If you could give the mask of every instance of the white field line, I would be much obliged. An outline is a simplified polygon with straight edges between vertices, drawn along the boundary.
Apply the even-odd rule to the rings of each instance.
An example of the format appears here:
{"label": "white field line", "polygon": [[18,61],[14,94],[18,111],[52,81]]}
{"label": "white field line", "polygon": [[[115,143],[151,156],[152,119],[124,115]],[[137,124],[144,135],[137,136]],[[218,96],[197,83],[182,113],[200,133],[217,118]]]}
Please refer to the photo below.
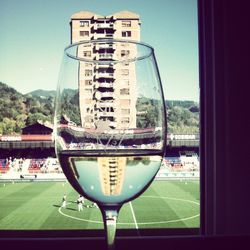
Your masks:
{"label": "white field line", "polygon": [[[147,225],[162,224],[173,223],[193,219],[200,216],[200,213],[194,215],[189,217],[181,218],[172,220],[168,220],[151,222],[141,222],[137,223],[134,212],[131,202],[129,202],[132,213],[134,219],[134,223],[136,227],[136,229],[138,229],[138,225]],[[199,206],[200,204],[199,202],[190,200],[176,198],[168,197],[149,196],[142,196],[140,197],[146,198],[150,198],[154,199],[155,198],[159,199],[160,198],[172,200],[176,200],[177,201],[190,203]],[[65,214],[62,210],[66,211],[60,207],[58,210],[60,214],[69,218],[82,221],[100,224],[104,223],[101,221],[92,220],[80,218],[72,216]],[[119,224],[119,222],[116,224],[125,225],[132,225],[132,223],[120,222]],[[70,202],[66,204],[70,204]]]}
{"label": "white field line", "polygon": [[[58,210],[60,214],[69,218],[81,221],[89,222],[93,223],[102,224],[104,223],[102,221],[98,221],[86,219],[76,217],[72,216],[69,215],[64,213],[64,212],[61,211],[65,209],[62,209],[61,206]],[[73,203],[71,202],[70,202],[65,205],[67,205]]]}
{"label": "white field line", "polygon": [[129,202],[132,214],[135,226],[138,231],[138,226],[137,222],[134,211],[133,207],[131,202]]}

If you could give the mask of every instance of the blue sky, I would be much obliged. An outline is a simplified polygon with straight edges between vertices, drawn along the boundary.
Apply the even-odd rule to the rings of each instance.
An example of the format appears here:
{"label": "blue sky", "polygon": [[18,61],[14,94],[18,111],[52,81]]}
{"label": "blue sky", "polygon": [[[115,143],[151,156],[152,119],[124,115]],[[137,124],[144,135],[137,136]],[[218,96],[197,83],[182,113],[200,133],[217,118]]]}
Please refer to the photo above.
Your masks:
{"label": "blue sky", "polygon": [[124,10],[135,12],[140,15],[141,21],[141,40],[153,46],[155,50],[166,99],[187,100],[199,101],[198,49],[197,4],[196,0],[109,0],[107,1],[101,0],[0,0],[0,81],[4,82],[24,94],[36,89],[41,89],[52,90],[56,89],[59,70],[64,48],[70,43],[70,28],[69,23],[71,15],[76,12],[84,10],[94,12],[101,15],[109,15]]}

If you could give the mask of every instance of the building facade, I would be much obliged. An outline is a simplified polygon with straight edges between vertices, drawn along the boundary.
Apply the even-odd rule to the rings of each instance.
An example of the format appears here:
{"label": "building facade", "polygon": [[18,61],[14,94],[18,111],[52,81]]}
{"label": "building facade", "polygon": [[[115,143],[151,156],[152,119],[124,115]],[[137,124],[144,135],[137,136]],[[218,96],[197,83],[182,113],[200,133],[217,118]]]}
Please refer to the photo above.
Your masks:
{"label": "building facade", "polygon": [[[131,57],[136,54],[136,44],[122,44],[118,43],[110,44],[98,43],[90,47],[83,45],[78,48],[78,56],[93,60],[109,61],[111,63],[97,64],[82,62],[79,69],[79,98],[82,127],[87,128],[96,128],[97,125],[95,121],[106,121],[110,127],[119,129],[126,128],[136,128],[136,86],[135,63],[124,64],[118,63],[112,64],[112,60],[123,59],[127,57]],[[76,13],[72,15],[70,24],[71,30],[71,42],[74,43],[82,41],[93,40],[104,38],[140,41],[140,22],[139,15],[126,11],[119,12],[109,16],[101,16],[91,12],[84,11]]]}
{"label": "building facade", "polygon": [[[136,57],[136,44],[120,43],[97,43],[88,46],[83,44],[78,47],[77,56],[90,60],[90,62],[80,61],[78,76],[79,98],[81,121],[82,127],[86,129],[97,129],[104,130],[115,129],[136,128],[136,103],[137,99],[136,90],[136,82],[135,63],[112,63],[113,60]],[[116,39],[140,41],[140,20],[139,15],[126,11],[119,12],[109,16],[103,16],[90,12],[85,11],[76,13],[72,15],[70,24],[71,30],[71,43],[75,43],[83,41],[102,39]],[[102,157],[98,159],[98,164],[101,187],[103,194],[109,196],[114,195],[118,195],[122,192],[127,158],[118,157]],[[93,60],[98,61],[100,60],[108,63],[92,63]]]}
{"label": "building facade", "polygon": [[94,13],[85,11],[81,11],[76,13],[71,16],[71,20],[70,24],[71,30],[71,43],[74,43],[85,40],[92,40],[94,39],[105,38],[122,39],[140,41],[140,18],[138,14],[132,12],[126,11],[122,11],[109,16],[104,16],[98,15]]}

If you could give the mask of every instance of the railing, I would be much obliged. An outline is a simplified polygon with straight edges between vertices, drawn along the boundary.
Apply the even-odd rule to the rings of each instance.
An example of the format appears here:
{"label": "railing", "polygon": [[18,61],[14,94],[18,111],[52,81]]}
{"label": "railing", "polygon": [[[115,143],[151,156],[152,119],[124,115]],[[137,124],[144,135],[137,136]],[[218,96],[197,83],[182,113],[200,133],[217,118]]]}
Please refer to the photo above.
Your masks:
{"label": "railing", "polygon": [[103,116],[107,117],[111,117],[112,116],[113,117],[115,113],[115,112],[108,111],[110,112],[108,112],[104,111],[102,112],[98,112],[97,115],[99,117],[105,117]]}
{"label": "railing", "polygon": [[97,54],[96,57],[97,60],[102,59],[112,59],[114,55],[113,53],[99,53],[101,54]]}
{"label": "railing", "polygon": [[97,33],[99,34],[94,34],[93,37],[93,39],[108,38],[113,38],[113,34],[105,33]]}
{"label": "railing", "polygon": [[102,87],[105,88],[111,88],[115,85],[112,83],[102,82],[104,83],[98,83],[96,84],[96,88]]}
{"label": "railing", "polygon": [[104,68],[110,68],[114,69],[113,65],[109,64],[105,64],[107,63],[103,64],[99,64],[95,65],[95,69],[97,70],[101,68],[103,69]]}
{"label": "railing", "polygon": [[102,78],[100,77],[107,78],[113,78],[114,77],[114,73],[100,72],[96,73],[95,76],[97,78]]}
{"label": "railing", "polygon": [[114,26],[114,24],[112,23],[98,23],[94,24],[94,29],[100,29],[113,28]]}
{"label": "railing", "polygon": [[114,93],[112,92],[101,92],[100,91],[101,97],[114,97]]}
{"label": "railing", "polygon": [[115,46],[115,44],[110,43],[112,44],[108,43],[110,44],[106,43],[98,43],[95,45],[95,49],[97,50],[102,49],[113,49]]}

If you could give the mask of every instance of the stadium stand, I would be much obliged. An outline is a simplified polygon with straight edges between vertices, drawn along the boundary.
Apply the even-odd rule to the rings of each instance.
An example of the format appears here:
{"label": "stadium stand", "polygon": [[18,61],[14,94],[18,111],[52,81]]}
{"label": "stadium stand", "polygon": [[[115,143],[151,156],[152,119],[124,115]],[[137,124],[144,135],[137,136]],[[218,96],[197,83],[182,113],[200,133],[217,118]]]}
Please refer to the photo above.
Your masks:
{"label": "stadium stand", "polygon": [[193,151],[181,151],[179,152],[180,156],[180,160],[184,170],[193,171],[198,171],[199,169],[199,158],[197,153]]}
{"label": "stadium stand", "polygon": [[[54,178],[58,174],[62,179],[63,172],[55,154],[54,143],[52,133],[52,128],[50,124],[44,123],[37,121],[37,122],[24,128],[21,135],[9,136],[0,136],[1,159],[0,160],[0,170],[1,178],[6,178],[6,174],[11,176],[11,178],[22,178],[19,176],[23,176],[27,177],[36,175],[36,179],[45,178],[50,175]],[[199,168],[198,147],[189,147],[182,145],[181,147],[177,146],[167,146],[166,152],[167,152],[166,156],[163,161],[159,175],[170,177],[168,176],[181,176],[183,172],[187,175],[198,172]],[[176,141],[179,138],[175,138]]]}
{"label": "stadium stand", "polygon": [[44,164],[45,163],[45,159],[31,159],[30,162],[30,164],[28,168],[29,173],[41,173],[41,168]]}
{"label": "stadium stand", "polygon": [[5,159],[0,159],[0,173],[2,173],[3,174],[8,172],[9,170],[9,164],[7,160]]}

